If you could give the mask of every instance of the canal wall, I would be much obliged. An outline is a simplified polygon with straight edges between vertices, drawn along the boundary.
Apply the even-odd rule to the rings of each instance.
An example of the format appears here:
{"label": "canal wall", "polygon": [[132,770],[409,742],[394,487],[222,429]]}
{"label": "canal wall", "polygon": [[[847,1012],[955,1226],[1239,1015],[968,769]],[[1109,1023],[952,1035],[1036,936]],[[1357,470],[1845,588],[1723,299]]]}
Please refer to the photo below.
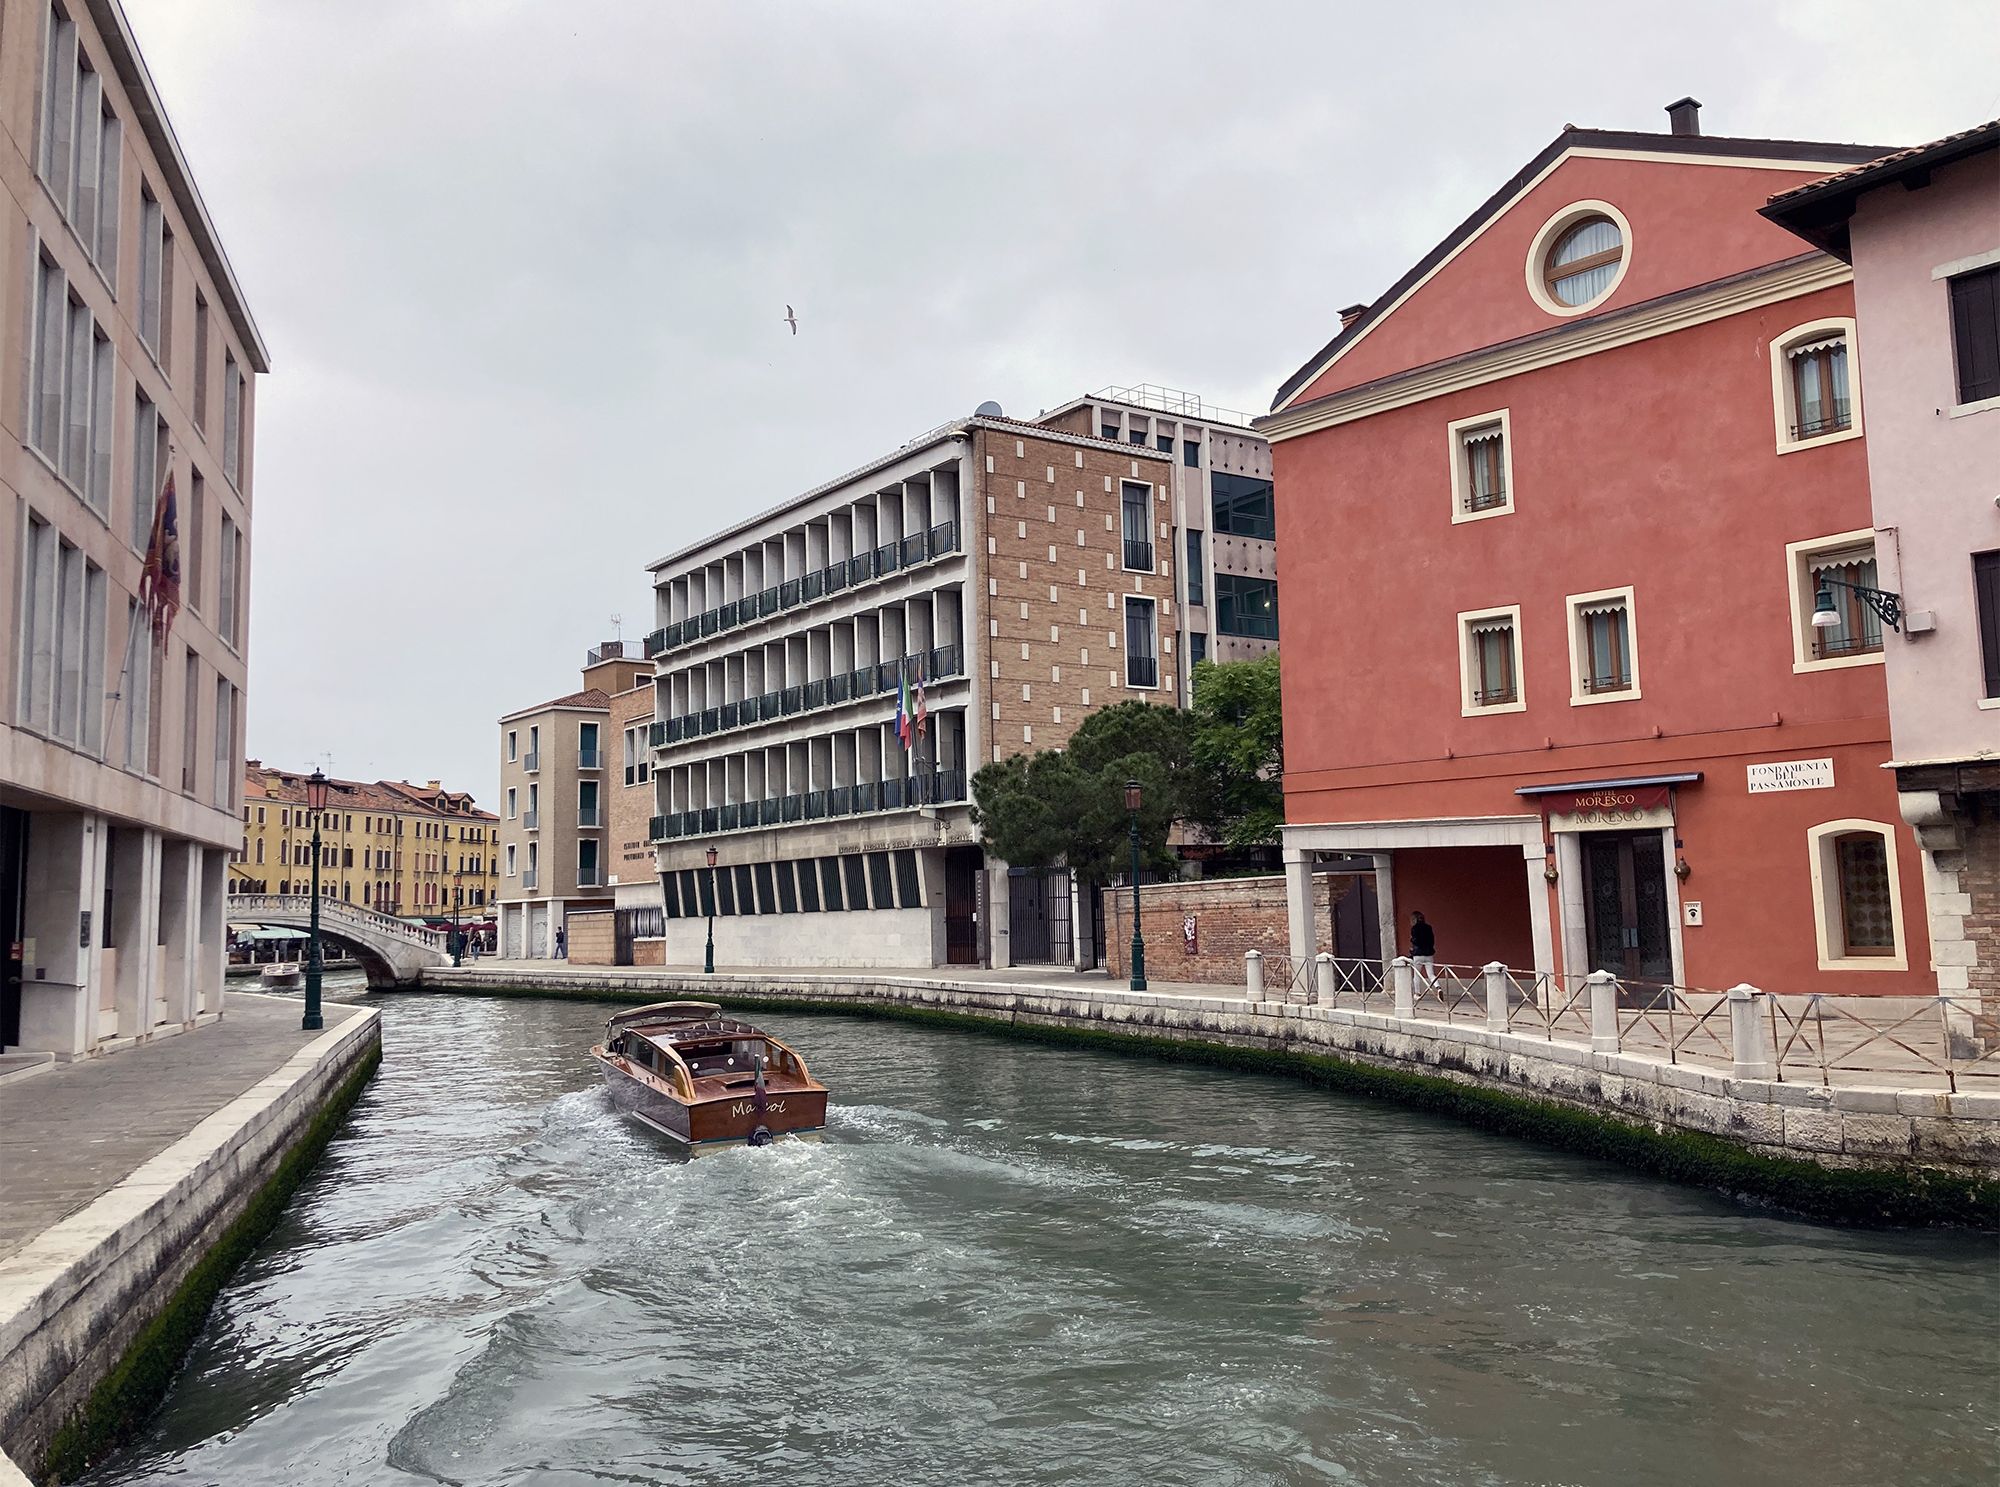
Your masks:
{"label": "canal wall", "polygon": [[976,1023],[1057,1040],[1136,1045],[1167,1057],[1289,1070],[1319,1082],[1447,1113],[1486,1126],[1619,1160],[1666,1176],[1730,1189],[1829,1218],[2000,1224],[2000,1093],[1778,1081],[1472,1025],[1278,1001],[1131,992],[1121,987],[1038,985],[911,975],[829,976],[794,973],[677,974],[602,968],[538,971],[500,967],[425,972],[425,990],[561,996],[634,1002],[690,997],[754,1007],[881,1012],[943,1023]]}
{"label": "canal wall", "polygon": [[0,1265],[0,1484],[6,1483],[8,1458],[39,1482],[67,1480],[140,1423],[158,1402],[226,1277],[270,1229],[380,1061],[380,1014],[371,1009],[348,1016],[91,1204],[49,1228]]}

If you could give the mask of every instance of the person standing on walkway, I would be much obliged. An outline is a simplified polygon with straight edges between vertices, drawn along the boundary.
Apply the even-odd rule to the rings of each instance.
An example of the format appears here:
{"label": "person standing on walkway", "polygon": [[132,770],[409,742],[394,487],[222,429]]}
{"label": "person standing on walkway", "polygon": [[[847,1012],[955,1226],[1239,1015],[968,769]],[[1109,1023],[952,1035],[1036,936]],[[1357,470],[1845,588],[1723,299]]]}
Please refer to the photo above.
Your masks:
{"label": "person standing on walkway", "polygon": [[556,959],[566,959],[566,932],[564,927],[559,925],[556,930],[554,946]]}
{"label": "person standing on walkway", "polygon": [[1434,930],[1421,911],[1413,911],[1409,937],[1411,958],[1420,987],[1426,991],[1434,987],[1436,981],[1435,938]]}

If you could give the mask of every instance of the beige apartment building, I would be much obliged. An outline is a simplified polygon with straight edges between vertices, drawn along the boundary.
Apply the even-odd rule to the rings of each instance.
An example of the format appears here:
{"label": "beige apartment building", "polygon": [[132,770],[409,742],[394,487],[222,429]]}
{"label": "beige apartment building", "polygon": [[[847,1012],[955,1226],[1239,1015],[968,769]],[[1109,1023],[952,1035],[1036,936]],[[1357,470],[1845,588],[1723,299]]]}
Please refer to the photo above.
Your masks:
{"label": "beige apartment building", "polygon": [[[0,615],[0,994],[0,1051],[78,1057],[181,1031],[221,1013],[227,855],[239,845],[255,376],[269,369],[266,350],[117,0],[0,0],[0,114],[6,355],[0,358]],[[170,626],[156,639],[139,602],[140,580],[162,487],[170,473],[175,490],[182,599]]]}
{"label": "beige apartment building", "polygon": [[1205,659],[1221,662],[1252,659],[1276,648],[1278,631],[1277,560],[1273,466],[1269,442],[1249,429],[1250,415],[1211,405],[1193,393],[1149,384],[1108,387],[1044,413],[1037,423],[1154,450],[1172,458],[1172,544],[1180,569],[1180,635],[1188,664],[1183,673],[1183,706],[1190,700],[1185,687],[1193,665]]}
{"label": "beige apartment building", "polygon": [[554,957],[569,911],[612,909],[613,854],[618,840],[610,816],[618,773],[620,739],[614,728],[611,698],[632,692],[650,672],[645,661],[625,656],[623,643],[611,641],[588,652],[580,690],[506,715],[501,719],[500,904],[498,931],[500,953],[512,959]]}
{"label": "beige apartment building", "polygon": [[[440,782],[362,781],[330,778],[327,808],[321,822],[320,891],[324,896],[402,918],[442,919],[458,909],[461,919],[484,920],[498,895],[499,832],[497,815],[478,808],[471,794],[445,789]],[[307,804],[305,773],[272,768],[255,759],[246,760],[241,844],[230,861],[229,894],[310,893],[312,824]]]}
{"label": "beige apartment building", "polygon": [[711,906],[718,964],[917,965],[1070,961],[1076,936],[1088,933],[1066,881],[986,861],[969,810],[969,774],[983,762],[1062,743],[1090,709],[1130,698],[1175,705],[1184,686],[1173,513],[1180,452],[1004,418],[990,403],[834,480],[653,564],[658,628],[645,641],[656,668],[655,822],[669,964],[700,964]]}

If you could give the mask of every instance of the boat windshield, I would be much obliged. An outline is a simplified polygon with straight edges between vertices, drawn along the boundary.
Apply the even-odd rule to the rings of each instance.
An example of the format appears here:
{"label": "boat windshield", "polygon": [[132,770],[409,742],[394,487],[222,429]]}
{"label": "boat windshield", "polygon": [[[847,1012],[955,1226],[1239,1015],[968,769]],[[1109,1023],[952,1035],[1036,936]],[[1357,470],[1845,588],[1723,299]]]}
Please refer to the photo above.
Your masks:
{"label": "boat windshield", "polygon": [[760,1038],[735,1038],[677,1045],[677,1050],[695,1076],[706,1076],[735,1074],[750,1075],[754,1073],[756,1056],[762,1054],[768,1074],[788,1069],[789,1059],[767,1040]]}

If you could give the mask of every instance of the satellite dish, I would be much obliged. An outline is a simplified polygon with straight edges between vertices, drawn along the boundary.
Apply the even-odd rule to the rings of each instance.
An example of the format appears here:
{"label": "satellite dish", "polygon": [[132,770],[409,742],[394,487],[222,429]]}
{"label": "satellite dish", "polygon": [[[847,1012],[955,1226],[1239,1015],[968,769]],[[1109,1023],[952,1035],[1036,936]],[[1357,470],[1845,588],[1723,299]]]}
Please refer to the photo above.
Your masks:
{"label": "satellite dish", "polygon": [[988,417],[1000,417],[1004,415],[1001,405],[997,402],[990,399],[979,404],[975,412],[975,416]]}

